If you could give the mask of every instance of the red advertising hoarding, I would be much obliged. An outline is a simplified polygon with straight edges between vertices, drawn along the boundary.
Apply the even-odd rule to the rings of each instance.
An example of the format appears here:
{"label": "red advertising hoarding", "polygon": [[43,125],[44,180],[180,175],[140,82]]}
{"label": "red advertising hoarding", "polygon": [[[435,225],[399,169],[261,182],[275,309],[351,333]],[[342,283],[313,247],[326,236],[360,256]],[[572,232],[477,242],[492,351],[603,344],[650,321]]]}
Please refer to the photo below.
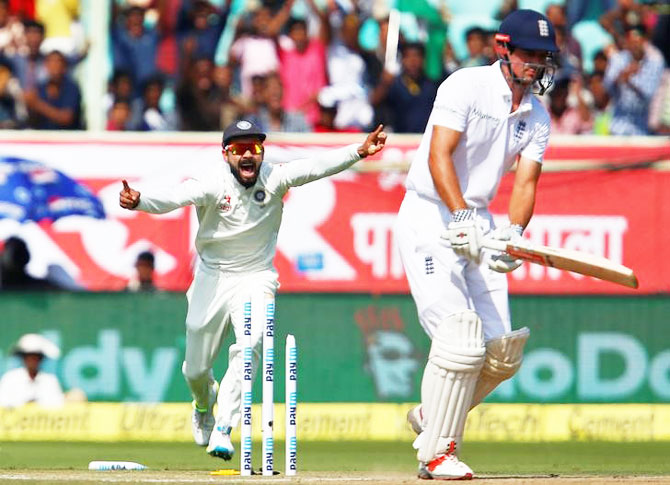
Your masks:
{"label": "red advertising hoarding", "polygon": [[[132,276],[135,255],[148,248],[156,253],[157,285],[170,290],[184,291],[189,285],[194,258],[193,241],[197,225],[192,208],[181,209],[159,216],[121,210],[117,205],[121,177],[136,185],[172,183],[187,177],[202,159],[220,156],[217,134],[199,137],[177,136],[166,139],[139,137],[106,137],[34,139],[4,137],[0,154],[39,161],[61,170],[91,188],[103,202],[107,215],[105,221],[73,216],[50,222],[20,224],[7,219],[0,220],[0,241],[15,233],[27,239],[33,257],[29,269],[35,276],[59,275],[86,290],[122,290]],[[539,243],[580,250],[603,256],[633,268],[640,279],[640,290],[632,290],[609,283],[527,263],[508,276],[512,293],[569,294],[657,293],[670,291],[666,276],[670,265],[660,250],[670,244],[670,173],[659,160],[670,159],[670,147],[660,139],[618,139],[573,138],[553,140],[539,187],[535,215],[524,236]],[[354,292],[393,293],[409,291],[392,237],[392,226],[404,193],[404,170],[377,170],[382,166],[402,167],[410,159],[418,143],[418,137],[392,136],[381,160],[364,161],[355,169],[290,190],[285,202],[285,211],[277,247],[276,266],[280,273],[281,292]],[[359,139],[355,137],[293,137],[270,137],[267,160],[285,161]],[[504,221],[513,175],[505,176],[491,210]]]}

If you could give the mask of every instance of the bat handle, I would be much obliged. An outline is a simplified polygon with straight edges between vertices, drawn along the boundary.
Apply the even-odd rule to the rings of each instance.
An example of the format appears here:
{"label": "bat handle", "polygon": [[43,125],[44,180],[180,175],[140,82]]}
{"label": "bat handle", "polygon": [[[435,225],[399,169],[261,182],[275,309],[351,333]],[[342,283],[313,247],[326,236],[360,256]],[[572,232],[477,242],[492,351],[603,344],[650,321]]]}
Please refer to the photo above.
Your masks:
{"label": "bat handle", "polygon": [[485,248],[502,252],[506,252],[507,250],[508,242],[496,239],[489,237],[485,237],[481,242],[481,246]]}

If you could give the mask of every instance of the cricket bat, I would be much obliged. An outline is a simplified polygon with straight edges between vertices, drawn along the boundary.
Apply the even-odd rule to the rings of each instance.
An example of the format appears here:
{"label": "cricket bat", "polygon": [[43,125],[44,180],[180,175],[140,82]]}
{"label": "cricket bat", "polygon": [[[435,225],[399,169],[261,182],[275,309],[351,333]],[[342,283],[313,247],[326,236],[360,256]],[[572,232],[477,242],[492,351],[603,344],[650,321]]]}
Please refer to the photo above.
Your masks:
{"label": "cricket bat", "polygon": [[529,241],[523,240],[513,243],[489,238],[485,238],[482,245],[487,248],[504,252],[515,258],[541,265],[573,272],[633,288],[638,288],[638,281],[632,269],[614,262],[606,258],[579,251],[533,244]]}
{"label": "cricket bat", "polygon": [[399,11],[395,9],[391,9],[389,16],[386,44],[385,59],[384,68],[389,72],[393,74],[397,74],[398,68],[397,56],[398,48],[400,24],[400,15]]}

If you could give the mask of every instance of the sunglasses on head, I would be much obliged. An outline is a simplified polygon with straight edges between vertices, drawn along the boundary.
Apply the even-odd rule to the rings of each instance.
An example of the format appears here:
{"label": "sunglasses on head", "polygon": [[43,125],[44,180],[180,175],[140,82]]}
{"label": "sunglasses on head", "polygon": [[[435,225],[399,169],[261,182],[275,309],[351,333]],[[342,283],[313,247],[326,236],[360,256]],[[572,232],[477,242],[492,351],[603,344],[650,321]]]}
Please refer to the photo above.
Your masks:
{"label": "sunglasses on head", "polygon": [[234,155],[242,156],[248,151],[253,155],[260,155],[263,151],[263,145],[259,142],[234,142],[225,146],[225,149]]}

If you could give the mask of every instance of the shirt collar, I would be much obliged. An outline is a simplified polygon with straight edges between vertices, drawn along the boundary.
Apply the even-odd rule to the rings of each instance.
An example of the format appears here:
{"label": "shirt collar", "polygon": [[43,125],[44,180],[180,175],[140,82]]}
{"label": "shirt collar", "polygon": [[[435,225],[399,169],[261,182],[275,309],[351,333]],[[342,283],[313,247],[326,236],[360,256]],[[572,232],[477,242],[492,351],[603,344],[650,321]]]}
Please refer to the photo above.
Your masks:
{"label": "shirt collar", "polygon": [[[494,70],[495,85],[496,89],[506,101],[511,102],[512,92],[502,71],[502,64],[500,59],[493,64],[489,67]],[[509,114],[519,114],[532,110],[532,98],[533,94],[529,91],[524,94],[518,109],[514,113]]]}

